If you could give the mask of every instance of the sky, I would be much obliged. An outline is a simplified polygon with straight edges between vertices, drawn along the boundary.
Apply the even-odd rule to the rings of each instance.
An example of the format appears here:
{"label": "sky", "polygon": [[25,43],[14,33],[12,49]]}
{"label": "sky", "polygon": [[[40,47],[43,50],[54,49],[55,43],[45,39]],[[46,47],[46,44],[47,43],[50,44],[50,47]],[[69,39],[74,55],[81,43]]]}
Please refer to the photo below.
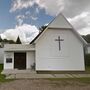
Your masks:
{"label": "sky", "polygon": [[0,0],[0,34],[3,39],[5,38],[14,40],[14,42],[17,38],[19,36],[22,42],[25,43],[29,43],[39,32],[39,27],[41,27],[43,25],[47,24],[53,20],[58,13],[63,13],[64,15],[77,31],[78,32],[81,34],[85,35],[90,34],[90,0]]}

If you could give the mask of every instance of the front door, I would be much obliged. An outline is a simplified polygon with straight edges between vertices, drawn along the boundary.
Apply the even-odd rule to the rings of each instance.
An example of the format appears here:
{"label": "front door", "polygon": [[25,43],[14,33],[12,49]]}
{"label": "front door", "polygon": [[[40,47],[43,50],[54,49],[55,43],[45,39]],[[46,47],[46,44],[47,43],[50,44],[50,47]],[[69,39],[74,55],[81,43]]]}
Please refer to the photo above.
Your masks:
{"label": "front door", "polygon": [[14,53],[14,68],[17,69],[26,69],[26,53]]}

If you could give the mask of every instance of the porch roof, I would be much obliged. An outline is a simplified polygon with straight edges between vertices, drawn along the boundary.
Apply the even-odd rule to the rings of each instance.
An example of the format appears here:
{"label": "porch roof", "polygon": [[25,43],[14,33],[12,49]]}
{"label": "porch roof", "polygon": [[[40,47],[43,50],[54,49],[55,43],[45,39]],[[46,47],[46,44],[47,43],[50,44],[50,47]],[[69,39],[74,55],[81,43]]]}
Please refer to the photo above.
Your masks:
{"label": "porch roof", "polygon": [[29,44],[30,45],[26,44],[5,44],[4,47],[4,51],[35,51],[35,45],[31,45]]}

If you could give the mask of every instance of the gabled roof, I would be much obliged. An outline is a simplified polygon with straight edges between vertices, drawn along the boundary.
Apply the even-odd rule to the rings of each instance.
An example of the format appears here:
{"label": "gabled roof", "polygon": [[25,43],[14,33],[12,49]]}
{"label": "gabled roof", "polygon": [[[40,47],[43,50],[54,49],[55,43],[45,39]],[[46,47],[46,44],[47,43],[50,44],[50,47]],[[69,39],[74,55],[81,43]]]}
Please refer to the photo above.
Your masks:
{"label": "gabled roof", "polygon": [[45,29],[41,31],[30,43],[30,44],[34,43],[34,42],[42,33]]}
{"label": "gabled roof", "polygon": [[87,45],[87,43],[80,35],[73,27],[67,20],[64,16],[64,15],[60,13],[60,14],[53,19],[44,30],[37,35],[30,43],[30,44],[34,43],[37,39],[39,39],[42,34],[48,29],[69,29],[73,31],[76,36],[77,36],[79,40],[81,40],[84,45]]}
{"label": "gabled roof", "polygon": [[50,23],[48,27],[51,28],[72,28],[70,24],[67,22],[65,17],[60,13],[57,17],[56,15],[56,18]]}

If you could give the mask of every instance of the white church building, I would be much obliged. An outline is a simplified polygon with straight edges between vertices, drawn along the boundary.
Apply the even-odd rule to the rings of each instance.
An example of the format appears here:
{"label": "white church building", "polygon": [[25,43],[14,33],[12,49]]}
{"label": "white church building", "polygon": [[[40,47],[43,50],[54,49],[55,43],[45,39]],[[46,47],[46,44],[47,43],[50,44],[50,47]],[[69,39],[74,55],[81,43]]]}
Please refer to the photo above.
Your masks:
{"label": "white church building", "polygon": [[85,71],[84,51],[85,47],[86,45],[87,47],[87,43],[76,31],[72,26],[66,19],[62,14],[60,14],[47,26],[48,27],[44,30],[37,36],[35,38],[31,43],[27,45],[19,44],[9,44],[5,45],[4,50],[4,70],[15,70],[13,69],[22,70],[30,70],[34,69],[36,71]]}

